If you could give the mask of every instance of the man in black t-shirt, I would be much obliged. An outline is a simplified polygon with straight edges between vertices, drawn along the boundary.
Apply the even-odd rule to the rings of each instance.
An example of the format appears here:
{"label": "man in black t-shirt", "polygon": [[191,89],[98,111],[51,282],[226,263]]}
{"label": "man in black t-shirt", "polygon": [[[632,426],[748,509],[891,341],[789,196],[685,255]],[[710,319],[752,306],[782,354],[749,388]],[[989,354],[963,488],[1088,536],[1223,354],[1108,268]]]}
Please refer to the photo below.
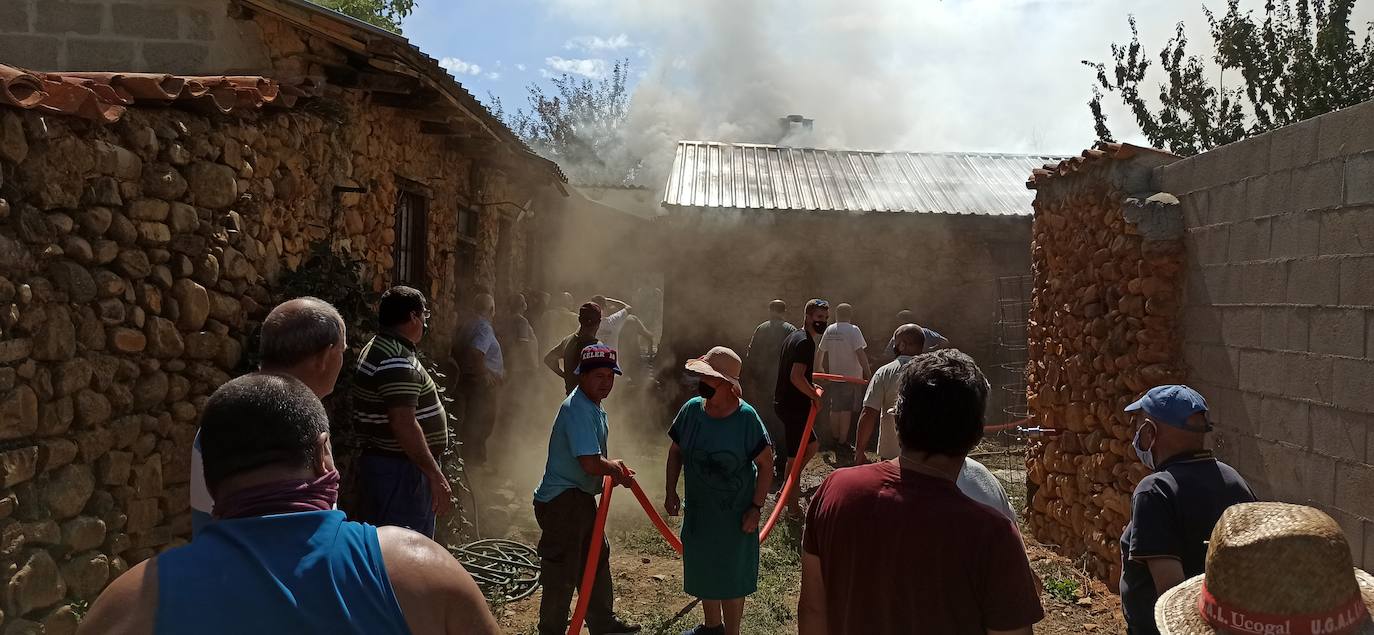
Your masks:
{"label": "man in black t-shirt", "polygon": [[[826,300],[812,299],[807,304],[805,310],[804,328],[789,335],[783,342],[779,357],[778,371],[774,397],[774,408],[784,427],[786,446],[785,461],[800,458],[803,469],[816,453],[818,446],[814,429],[808,439],[801,438],[812,408],[820,399],[819,387],[812,383],[817,341],[828,327],[829,305]],[[787,501],[780,501],[796,512],[800,511],[796,504],[799,489],[794,487]]]}
{"label": "man in black t-shirt", "polygon": [[[565,386],[565,394],[570,394],[578,384],[578,377],[574,372],[581,360],[581,352],[585,347],[599,342],[597,336],[602,317],[601,307],[594,303],[589,302],[582,305],[578,313],[579,331],[568,335],[547,352],[543,360],[546,366],[563,379]],[[560,368],[559,361],[563,362]]]}
{"label": "man in black t-shirt", "polygon": [[1205,571],[1208,539],[1224,510],[1233,504],[1256,501],[1252,489],[1236,471],[1205,449],[1205,433],[1211,429],[1204,398],[1192,388],[1178,384],[1155,387],[1125,410],[1137,414],[1140,424],[1132,444],[1140,460],[1154,472],[1141,479],[1132,496],[1132,517],[1121,538],[1122,572],[1119,586],[1128,635],[1156,635],[1155,602],[1167,590]]}

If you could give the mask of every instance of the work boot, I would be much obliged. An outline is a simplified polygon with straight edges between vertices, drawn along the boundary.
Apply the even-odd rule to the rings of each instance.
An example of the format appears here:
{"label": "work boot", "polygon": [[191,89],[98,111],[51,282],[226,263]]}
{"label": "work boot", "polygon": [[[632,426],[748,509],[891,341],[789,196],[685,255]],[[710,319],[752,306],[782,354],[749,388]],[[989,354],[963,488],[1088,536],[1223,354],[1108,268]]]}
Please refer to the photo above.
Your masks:
{"label": "work boot", "polygon": [[700,624],[692,629],[683,632],[682,635],[722,635],[726,632],[723,624],[715,627],[708,627],[703,624]]}
{"label": "work boot", "polygon": [[630,624],[625,622],[617,616],[613,618],[612,622],[603,630],[596,630],[592,631],[593,635],[634,635],[638,633],[642,630],[642,626],[635,624]]}

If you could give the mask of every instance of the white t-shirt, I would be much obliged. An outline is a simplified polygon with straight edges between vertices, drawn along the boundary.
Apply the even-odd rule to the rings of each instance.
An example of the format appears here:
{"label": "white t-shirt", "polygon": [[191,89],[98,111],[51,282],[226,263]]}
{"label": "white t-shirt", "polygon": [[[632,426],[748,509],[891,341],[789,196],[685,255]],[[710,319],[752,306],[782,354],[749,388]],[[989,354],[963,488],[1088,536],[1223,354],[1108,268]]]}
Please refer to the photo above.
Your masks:
{"label": "white t-shirt", "polygon": [[827,327],[820,341],[820,350],[825,353],[828,373],[861,378],[862,368],[855,353],[867,346],[859,327],[847,322],[838,322]]}
{"label": "white t-shirt", "polygon": [[876,370],[868,385],[863,402],[863,407],[875,409],[881,414],[878,435],[878,456],[885,460],[896,458],[900,453],[895,424],[895,417],[892,410],[895,405],[898,389],[898,379],[901,368],[913,358],[909,356],[901,356]]}
{"label": "white t-shirt", "polygon": [[597,337],[605,344],[610,347],[619,351],[618,341],[622,330],[629,315],[627,308],[621,310],[603,318],[600,325]]}
{"label": "white t-shirt", "polygon": [[984,466],[975,460],[966,457],[955,484],[964,495],[997,511],[1007,517],[1014,525],[1017,521],[1016,514],[1004,489],[994,475]]}

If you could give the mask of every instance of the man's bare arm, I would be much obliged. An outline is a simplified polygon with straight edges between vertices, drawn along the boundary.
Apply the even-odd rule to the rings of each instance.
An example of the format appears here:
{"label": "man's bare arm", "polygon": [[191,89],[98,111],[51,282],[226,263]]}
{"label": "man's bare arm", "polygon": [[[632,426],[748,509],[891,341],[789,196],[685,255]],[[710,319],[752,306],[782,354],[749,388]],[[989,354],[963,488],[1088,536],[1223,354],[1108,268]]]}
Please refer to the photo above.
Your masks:
{"label": "man's bare arm", "polygon": [[802,563],[802,579],[797,611],[798,615],[798,635],[828,635],[828,617],[825,596],[825,588],[819,556],[803,552]]}
{"label": "man's bare arm", "polygon": [[565,371],[559,366],[562,359],[562,345],[553,348],[547,352],[543,359],[545,365],[561,378],[565,378]]}
{"label": "man's bare arm", "polygon": [[500,630],[475,582],[462,566],[446,551],[436,543],[415,532],[397,527],[385,526],[377,529],[384,563],[392,587],[408,626],[414,635],[498,635]]}
{"label": "man's bare arm", "polygon": [[813,385],[805,379],[805,364],[795,361],[792,365],[789,377],[793,386],[809,398],[815,400],[819,399],[819,395]]}
{"label": "man's bare arm", "polygon": [[871,368],[865,349],[859,347],[855,352],[858,361],[863,373],[862,378],[866,379],[871,376]]}
{"label": "man's bare arm", "polygon": [[1148,567],[1158,596],[1162,596],[1165,592],[1183,582],[1186,578],[1180,559],[1167,556],[1161,556],[1142,559]]}
{"label": "man's bare arm", "polygon": [[867,463],[866,449],[874,429],[880,418],[880,414],[876,409],[869,407],[864,407],[859,418],[856,436],[856,463]]}
{"label": "man's bare arm", "polygon": [[136,565],[109,584],[92,605],[88,613],[81,621],[77,630],[78,635],[142,635],[155,632],[158,594],[158,573],[157,558],[152,558]]}

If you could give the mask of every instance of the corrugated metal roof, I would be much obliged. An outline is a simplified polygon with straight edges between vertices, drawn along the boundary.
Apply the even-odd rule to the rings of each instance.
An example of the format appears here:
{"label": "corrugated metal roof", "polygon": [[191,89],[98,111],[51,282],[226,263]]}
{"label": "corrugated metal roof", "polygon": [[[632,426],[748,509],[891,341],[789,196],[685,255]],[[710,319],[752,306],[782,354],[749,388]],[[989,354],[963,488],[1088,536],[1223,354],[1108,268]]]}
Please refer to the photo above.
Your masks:
{"label": "corrugated metal roof", "polygon": [[1034,194],[1025,189],[1027,173],[1063,157],[1000,154],[884,152],[795,148],[767,145],[680,141],[663,200],[664,206],[780,210],[876,211],[997,215],[1031,215]]}

